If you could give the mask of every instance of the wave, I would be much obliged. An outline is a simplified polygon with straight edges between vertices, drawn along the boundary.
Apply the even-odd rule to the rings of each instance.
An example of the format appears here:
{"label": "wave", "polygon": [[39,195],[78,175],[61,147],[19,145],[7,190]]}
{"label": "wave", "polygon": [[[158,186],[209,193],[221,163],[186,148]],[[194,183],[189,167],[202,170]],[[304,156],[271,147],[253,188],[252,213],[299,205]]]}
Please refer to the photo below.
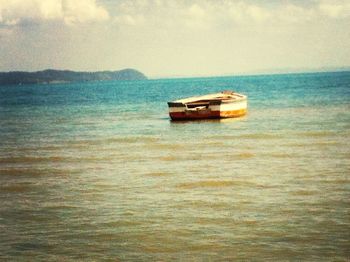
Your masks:
{"label": "wave", "polygon": [[0,186],[0,192],[13,193],[21,193],[29,191],[36,188],[36,187],[31,184],[27,183],[25,184],[21,184],[17,183],[19,184],[9,185],[4,185]]}
{"label": "wave", "polygon": [[221,188],[225,187],[242,186],[258,186],[255,183],[247,181],[242,181],[224,180],[208,180],[204,181],[199,181],[183,183],[178,184],[176,187],[180,189],[186,189],[205,188]]}
{"label": "wave", "polygon": [[155,177],[159,177],[168,176],[172,173],[168,172],[152,172],[145,174],[148,176]]}
{"label": "wave", "polygon": [[307,132],[301,132],[296,134],[297,136],[312,137],[326,137],[338,135],[336,133],[329,131],[309,131]]}

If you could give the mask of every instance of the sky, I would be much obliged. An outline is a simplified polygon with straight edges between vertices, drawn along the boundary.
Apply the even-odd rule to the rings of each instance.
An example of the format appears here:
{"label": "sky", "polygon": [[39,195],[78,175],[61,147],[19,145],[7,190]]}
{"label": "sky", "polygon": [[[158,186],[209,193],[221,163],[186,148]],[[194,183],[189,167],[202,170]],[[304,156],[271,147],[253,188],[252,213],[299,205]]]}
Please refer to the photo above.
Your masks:
{"label": "sky", "polygon": [[341,68],[350,66],[350,0],[176,0],[0,0],[0,71],[35,71],[49,68],[85,71],[120,70],[126,68],[133,68],[139,70],[149,77],[212,76],[289,71],[316,70],[324,68]]}

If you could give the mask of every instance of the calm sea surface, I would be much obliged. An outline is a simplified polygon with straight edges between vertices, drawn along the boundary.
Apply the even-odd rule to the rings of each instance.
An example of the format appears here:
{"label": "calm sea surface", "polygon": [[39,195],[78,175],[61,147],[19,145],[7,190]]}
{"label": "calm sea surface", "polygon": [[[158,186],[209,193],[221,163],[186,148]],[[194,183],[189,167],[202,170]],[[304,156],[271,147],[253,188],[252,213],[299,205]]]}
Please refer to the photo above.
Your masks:
{"label": "calm sea surface", "polygon": [[[214,261],[265,260],[350,261],[350,73],[333,73],[180,79],[40,85],[0,86],[0,260],[46,261],[51,260],[180,261]],[[168,117],[167,101],[188,96],[220,91],[230,89],[248,95],[249,107],[247,116],[237,119],[172,123]]]}

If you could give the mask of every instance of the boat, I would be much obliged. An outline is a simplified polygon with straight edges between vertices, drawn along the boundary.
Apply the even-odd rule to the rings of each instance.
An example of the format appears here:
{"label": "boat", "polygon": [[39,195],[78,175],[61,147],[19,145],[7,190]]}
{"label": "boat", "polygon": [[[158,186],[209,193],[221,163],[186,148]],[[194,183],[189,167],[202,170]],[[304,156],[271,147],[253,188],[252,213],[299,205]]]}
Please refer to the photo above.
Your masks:
{"label": "boat", "polygon": [[239,117],[245,115],[247,111],[247,96],[242,94],[237,93],[232,91],[221,91],[223,92],[200,96],[190,97],[169,102],[168,101],[169,111],[169,115],[172,120],[192,120],[201,119],[224,118],[230,118]]}

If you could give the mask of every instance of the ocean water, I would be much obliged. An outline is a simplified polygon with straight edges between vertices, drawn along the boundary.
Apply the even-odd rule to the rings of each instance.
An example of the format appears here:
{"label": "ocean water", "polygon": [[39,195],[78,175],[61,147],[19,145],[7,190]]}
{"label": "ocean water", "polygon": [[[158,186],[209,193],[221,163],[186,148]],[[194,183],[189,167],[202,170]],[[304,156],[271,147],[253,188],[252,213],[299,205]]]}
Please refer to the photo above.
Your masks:
{"label": "ocean water", "polygon": [[[150,80],[145,81],[81,83],[42,85],[0,86],[0,260],[5,261],[91,261],[102,260],[125,261],[298,261],[350,261],[350,72],[328,73]],[[248,115],[235,119],[183,122],[170,122],[166,101],[229,89],[248,95]]]}

